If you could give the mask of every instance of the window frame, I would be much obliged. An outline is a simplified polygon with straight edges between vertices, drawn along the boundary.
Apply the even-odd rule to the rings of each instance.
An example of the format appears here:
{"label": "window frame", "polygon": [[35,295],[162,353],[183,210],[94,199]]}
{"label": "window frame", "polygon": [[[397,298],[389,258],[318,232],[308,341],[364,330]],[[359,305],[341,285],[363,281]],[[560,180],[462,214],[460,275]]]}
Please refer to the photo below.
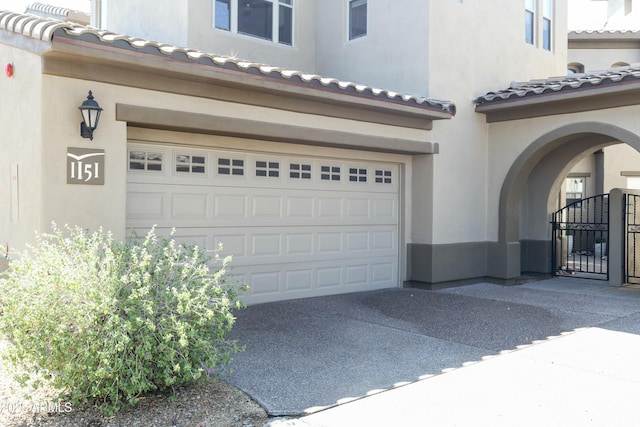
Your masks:
{"label": "window frame", "polygon": [[525,0],[525,43],[535,46],[536,38],[536,6],[537,0]]}
{"label": "window frame", "polygon": [[524,0],[524,40],[526,44],[543,49],[549,52],[553,51],[554,43],[555,7],[555,0]]}
{"label": "window frame", "polygon": [[[295,18],[294,0],[256,0],[263,2],[272,4],[271,11],[271,38],[252,33],[239,31],[239,0],[212,0],[212,25],[215,30],[223,31],[242,36],[251,37],[249,38],[270,42],[276,45],[293,47],[295,42],[294,40]],[[288,16],[290,23],[288,31],[281,31],[281,11],[289,10]],[[218,5],[227,5],[228,18],[224,24],[218,10]],[[287,39],[283,40],[283,33],[288,33]]]}
{"label": "window frame", "polygon": [[[368,34],[368,22],[369,18],[368,7],[368,0],[348,0],[347,5],[347,37],[349,41],[360,39],[366,37]],[[358,17],[353,14],[355,9],[364,6],[364,31],[358,34],[354,34],[354,19]]]}
{"label": "window frame", "polygon": [[[569,176],[565,178],[565,206],[573,205],[578,208],[582,207],[581,206],[580,201],[587,198],[586,193],[587,180],[587,176]],[[576,188],[570,188],[573,184]],[[573,197],[568,197],[571,195]]]}
{"label": "window frame", "polygon": [[553,32],[554,0],[542,0],[542,27],[541,31],[542,35],[542,47],[544,50],[551,51],[553,42]]}

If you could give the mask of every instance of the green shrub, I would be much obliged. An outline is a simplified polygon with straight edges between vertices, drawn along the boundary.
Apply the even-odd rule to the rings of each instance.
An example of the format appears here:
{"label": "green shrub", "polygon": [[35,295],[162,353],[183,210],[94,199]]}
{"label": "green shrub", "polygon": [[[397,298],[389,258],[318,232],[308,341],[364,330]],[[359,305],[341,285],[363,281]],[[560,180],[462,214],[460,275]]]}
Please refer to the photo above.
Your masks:
{"label": "green shrub", "polygon": [[[228,364],[233,353],[241,350],[237,343],[226,338],[234,323],[233,308],[242,308],[237,296],[242,287],[224,282],[229,259],[209,258],[199,247],[179,245],[171,238],[158,238],[153,229],[144,237],[135,237],[126,242],[118,242],[102,230],[90,233],[76,227],[60,230],[53,225],[53,233],[39,236],[36,244],[17,260],[11,262],[9,270],[0,282],[0,332],[13,344],[5,357],[16,367],[29,373],[19,378],[21,383],[37,387],[44,381],[57,389],[74,404],[95,401],[105,413],[113,413],[126,404],[135,404],[139,395],[207,379],[220,373]],[[218,269],[212,273],[207,266],[213,261]]]}

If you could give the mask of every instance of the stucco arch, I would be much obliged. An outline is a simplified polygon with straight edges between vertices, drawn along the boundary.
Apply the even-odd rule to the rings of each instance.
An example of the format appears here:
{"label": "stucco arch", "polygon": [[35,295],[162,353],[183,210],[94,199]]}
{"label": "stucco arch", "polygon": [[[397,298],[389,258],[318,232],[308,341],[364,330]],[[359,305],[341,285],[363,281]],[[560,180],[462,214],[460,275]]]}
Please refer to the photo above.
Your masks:
{"label": "stucco arch", "polygon": [[[528,213],[543,227],[548,221],[549,213],[564,176],[584,153],[592,152],[611,144],[626,143],[640,152],[640,136],[618,126],[606,123],[589,121],[574,123],[559,127],[540,136],[524,149],[511,166],[502,184],[499,204],[498,245],[508,247],[518,246],[522,238],[520,227],[521,213],[524,197],[531,201]],[[520,257],[512,256],[506,260],[508,264],[502,272],[509,271],[511,276],[520,271]]]}

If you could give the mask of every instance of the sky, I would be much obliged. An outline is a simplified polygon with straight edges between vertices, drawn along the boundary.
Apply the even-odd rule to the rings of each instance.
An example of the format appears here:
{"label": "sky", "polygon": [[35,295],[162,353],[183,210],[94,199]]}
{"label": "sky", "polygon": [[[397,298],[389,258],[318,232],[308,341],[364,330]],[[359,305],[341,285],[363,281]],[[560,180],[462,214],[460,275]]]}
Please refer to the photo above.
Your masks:
{"label": "sky", "polygon": [[30,4],[38,2],[44,4],[49,4],[53,5],[81,11],[89,12],[90,8],[90,0],[18,0],[0,0],[0,10],[9,10],[21,13],[25,11],[27,6]]}

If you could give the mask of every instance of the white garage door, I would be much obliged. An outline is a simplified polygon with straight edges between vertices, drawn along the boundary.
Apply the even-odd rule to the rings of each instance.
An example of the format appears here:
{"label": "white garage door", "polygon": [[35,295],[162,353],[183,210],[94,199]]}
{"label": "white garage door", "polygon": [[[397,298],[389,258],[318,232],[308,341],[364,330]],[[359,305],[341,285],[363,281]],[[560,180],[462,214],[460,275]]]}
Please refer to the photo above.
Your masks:
{"label": "white garage door", "polygon": [[233,277],[250,285],[251,290],[241,298],[247,304],[393,287],[398,286],[398,205],[399,169],[397,164],[349,159],[254,153],[135,144],[130,144],[128,152],[127,229],[145,233],[155,223],[160,234],[167,234],[175,226],[177,239],[213,250],[223,245],[222,255],[233,255]]}

